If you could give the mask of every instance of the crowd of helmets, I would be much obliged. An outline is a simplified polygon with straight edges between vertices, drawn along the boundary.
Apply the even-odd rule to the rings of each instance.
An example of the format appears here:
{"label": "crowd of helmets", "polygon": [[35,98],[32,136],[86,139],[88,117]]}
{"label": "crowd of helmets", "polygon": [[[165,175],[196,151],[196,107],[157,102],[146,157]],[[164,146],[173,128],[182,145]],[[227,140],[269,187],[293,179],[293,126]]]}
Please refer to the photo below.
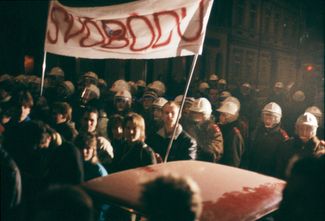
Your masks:
{"label": "crowd of helmets", "polygon": [[[32,111],[27,112],[28,118],[41,121],[49,125],[53,124],[53,113],[59,113],[58,102],[69,107],[71,116],[68,120],[74,125],[76,132],[81,127],[80,122],[84,112],[91,108],[95,108],[98,112],[97,134],[106,138],[110,141],[111,136],[109,128],[119,120],[127,116],[130,112],[134,112],[143,117],[146,127],[146,137],[163,127],[162,114],[163,107],[170,100],[183,107],[179,122],[190,135],[191,125],[198,125],[203,121],[209,121],[217,133],[220,133],[219,126],[223,137],[223,152],[226,153],[227,145],[235,144],[225,134],[225,125],[229,125],[240,120],[242,122],[233,127],[234,133],[238,133],[246,146],[239,155],[245,156],[245,152],[251,151],[249,145],[254,142],[255,136],[259,129],[259,125],[263,124],[266,132],[271,128],[281,125],[280,132],[286,141],[290,137],[299,137],[299,139],[320,139],[322,148],[320,152],[325,152],[324,135],[323,111],[319,104],[312,103],[313,99],[307,98],[303,91],[291,85],[286,86],[281,82],[276,82],[268,96],[262,101],[258,100],[255,91],[250,83],[244,82],[236,88],[229,88],[225,79],[221,79],[215,74],[211,74],[206,82],[192,82],[188,95],[184,98],[183,94],[168,93],[169,85],[158,80],[148,83],[143,80],[139,80],[135,82],[121,79],[115,81],[112,85],[108,85],[104,79],[100,79],[97,74],[91,71],[84,73],[76,83],[65,80],[65,72],[59,67],[54,67],[47,73],[44,83],[39,77],[31,75],[19,75],[15,77],[5,74],[0,76],[0,144],[5,141],[6,126],[16,117],[17,113],[22,114],[27,105]],[[19,96],[23,92],[30,97],[29,102],[22,103]],[[15,110],[17,104],[22,105],[19,111]],[[196,139],[206,139],[199,136]],[[274,140],[266,140],[272,143]],[[303,144],[298,148],[304,148]]]}

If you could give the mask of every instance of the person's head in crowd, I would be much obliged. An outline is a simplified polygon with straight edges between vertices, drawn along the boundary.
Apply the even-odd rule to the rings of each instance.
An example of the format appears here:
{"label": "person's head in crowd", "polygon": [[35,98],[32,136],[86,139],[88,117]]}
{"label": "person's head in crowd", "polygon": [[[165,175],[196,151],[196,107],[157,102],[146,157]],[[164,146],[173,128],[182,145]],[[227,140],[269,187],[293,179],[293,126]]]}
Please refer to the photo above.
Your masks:
{"label": "person's head in crowd", "polygon": [[89,161],[93,163],[97,163],[98,162],[97,151],[97,140],[96,136],[92,133],[87,132],[81,133],[79,133],[74,142],[76,146],[80,151],[84,161]]}
{"label": "person's head in crowd", "polygon": [[275,102],[271,102],[267,104],[266,104],[263,109],[262,112],[262,120],[266,128],[273,128],[279,124],[280,124],[281,119],[282,115],[282,110],[280,106],[276,103]]}
{"label": "person's head in crowd", "polygon": [[210,87],[210,85],[206,82],[201,82],[198,87],[199,94],[200,92],[202,96],[203,95],[207,95],[208,94],[208,90]]}
{"label": "person's head in crowd", "polygon": [[98,100],[100,97],[100,92],[99,88],[95,85],[94,84],[90,84],[85,87],[81,93],[80,97],[81,101],[82,104],[85,105],[89,104],[92,101]]}
{"label": "person's head in crowd", "polygon": [[158,98],[158,96],[156,92],[151,90],[146,90],[148,91],[145,91],[143,95],[141,101],[142,99],[142,105],[145,110],[149,110],[151,108],[154,101],[154,100]]}
{"label": "person's head in crowd", "polygon": [[68,122],[72,119],[72,109],[69,103],[65,102],[57,102],[53,104],[52,109],[52,116],[55,124],[59,124],[63,123]]}
{"label": "person's head in crowd", "polygon": [[164,124],[164,127],[167,132],[169,132],[173,130],[175,128],[180,107],[179,106],[176,102],[172,101],[168,101],[163,107],[163,112],[162,116]]}
{"label": "person's head in crowd", "polygon": [[98,83],[97,85],[100,90],[101,95],[102,94],[105,94],[108,88],[107,82],[103,79],[101,78],[98,79]]}
{"label": "person's head in crowd", "polygon": [[112,84],[112,85],[109,90],[113,93],[115,94],[117,92],[121,90],[126,90],[130,91],[129,85],[125,80],[121,79],[117,80]]}
{"label": "person's head in crowd", "polygon": [[184,177],[173,174],[165,174],[157,177],[143,184],[143,188],[140,197],[140,201],[143,207],[149,221],[195,221],[199,220],[202,210],[202,202],[200,190],[195,181],[188,177]]}
{"label": "person's head in crowd", "polygon": [[297,220],[298,221],[307,221],[311,220],[316,221],[321,221],[325,220],[325,214],[324,210],[325,200],[325,175],[324,171],[325,165],[325,155],[323,155],[318,158],[314,157],[297,158],[290,163],[288,170],[288,179],[287,184],[283,192],[283,197],[276,218],[277,221]]}
{"label": "person's head in crowd", "polygon": [[201,123],[205,121],[210,120],[212,111],[212,107],[211,104],[208,99],[202,97],[195,100],[189,110],[190,110],[190,115],[192,120],[197,123]]}
{"label": "person's head in crowd", "polygon": [[[190,112],[189,110],[195,100],[195,98],[191,97],[186,97],[185,100],[182,112],[182,116],[185,116],[189,114]],[[183,95],[178,95],[174,100],[180,107],[183,97]]]}
{"label": "person's head in crowd", "polygon": [[63,82],[65,78],[65,74],[63,70],[59,67],[53,67],[48,74],[47,79],[49,88],[50,87],[56,87],[59,83]]}
{"label": "person's head in crowd", "polygon": [[160,97],[164,96],[165,92],[166,92],[166,88],[164,83],[158,80],[156,81],[155,81],[149,84],[148,85],[147,87],[148,89],[153,91],[156,92],[157,96]]}
{"label": "person's head in crowd", "polygon": [[307,112],[299,116],[295,124],[295,130],[298,137],[305,143],[311,139],[316,136],[318,125],[318,123],[316,117],[312,114]]}
{"label": "person's head in crowd", "polygon": [[57,91],[56,89],[57,95],[57,96],[61,101],[66,100],[70,98],[74,93],[75,92],[75,88],[74,84],[70,81],[62,81],[57,87]]}
{"label": "person's head in crowd", "polygon": [[278,82],[275,83],[273,87],[273,92],[276,94],[280,94],[284,93],[285,90],[283,82],[278,81]]}
{"label": "person's head in crowd", "polygon": [[95,132],[96,132],[98,120],[99,113],[97,108],[92,107],[88,107],[84,112],[81,121],[81,131],[94,133]]}
{"label": "person's head in crowd", "polygon": [[28,91],[21,91],[13,97],[14,104],[13,117],[15,121],[22,122],[28,119],[31,112],[32,108],[34,104],[33,98],[30,92]]}
{"label": "person's head in crowd", "polygon": [[128,111],[131,108],[132,104],[132,97],[131,93],[127,90],[119,90],[121,91],[117,91],[114,97],[114,104],[117,111],[120,112]]}
{"label": "person's head in crowd", "polygon": [[113,114],[115,115],[111,116],[107,125],[107,133],[108,137],[111,141],[114,140],[122,140],[124,135],[123,128],[123,123],[124,119],[123,116],[122,116],[118,114]]}
{"label": "person's head in crowd", "polygon": [[41,78],[37,76],[33,75],[29,75],[31,76],[28,76],[27,81],[27,87],[28,89],[31,93],[34,98],[38,98],[40,96],[41,82]]}
{"label": "person's head in crowd", "polygon": [[218,101],[218,96],[219,92],[217,88],[213,87],[211,87],[210,89],[209,87],[208,94],[208,98],[211,103],[214,104]]}
{"label": "person's head in crowd", "polygon": [[239,116],[239,109],[238,105],[234,102],[230,101],[224,101],[221,106],[216,110],[219,112],[220,112],[219,119],[220,124],[227,124],[233,122],[237,120]]}
{"label": "person's head in crowd", "polygon": [[126,141],[130,143],[138,141],[144,142],[145,140],[145,122],[142,116],[136,113],[131,112],[125,117],[124,122],[124,136]]}
{"label": "person's head in crowd", "polygon": [[305,98],[305,93],[303,91],[299,90],[298,90],[294,92],[292,96],[292,100],[295,102],[299,103],[304,102],[306,97]]}
{"label": "person's head in crowd", "polygon": [[10,100],[12,95],[13,84],[12,80],[7,79],[9,80],[4,80],[0,81],[0,103],[2,103],[6,102]]}
{"label": "person's head in crowd", "polygon": [[323,125],[323,114],[321,110],[316,106],[311,106],[309,107],[304,111],[312,114],[316,117],[319,127],[321,125]]}
{"label": "person's head in crowd", "polygon": [[220,79],[219,78],[217,87],[219,92],[221,92],[227,90],[227,83],[225,79]]}
{"label": "person's head in crowd", "polygon": [[50,221],[70,221],[74,220],[83,221],[94,221],[95,219],[94,208],[92,200],[88,194],[81,188],[76,186],[65,185],[63,186],[54,186],[43,192],[37,197],[31,213],[31,221],[41,221],[45,220]]}
{"label": "person's head in crowd", "polygon": [[209,84],[211,88],[217,88],[219,77],[215,74],[210,74],[208,81],[208,85]]}
{"label": "person's head in crowd", "polygon": [[21,137],[22,142],[33,150],[41,148],[48,148],[52,146],[60,146],[62,143],[62,139],[60,135],[53,129],[47,124],[41,121],[32,120],[25,124],[23,128],[23,133]]}
{"label": "person's head in crowd", "polygon": [[251,84],[250,84],[247,82],[243,83],[240,87],[240,93],[245,96],[246,96],[250,95],[252,88]]}
{"label": "person's head in crowd", "polygon": [[232,96],[230,92],[225,90],[221,92],[218,98],[218,101],[221,102],[222,102],[227,99],[227,98]]}
{"label": "person's head in crowd", "polygon": [[87,87],[91,85],[93,85],[97,86],[98,84],[98,76],[95,72],[89,71],[85,73],[80,77],[79,82],[79,87],[82,88]]}
{"label": "person's head in crowd", "polygon": [[143,80],[139,80],[135,82],[135,84],[137,87],[137,92],[136,94],[138,98],[142,97],[143,94],[145,90],[146,86],[146,82]]}
{"label": "person's head in crowd", "polygon": [[168,102],[165,98],[161,97],[160,97],[156,99],[155,99],[152,105],[152,107],[153,117],[155,121],[161,121],[162,119],[162,109],[164,105]]}

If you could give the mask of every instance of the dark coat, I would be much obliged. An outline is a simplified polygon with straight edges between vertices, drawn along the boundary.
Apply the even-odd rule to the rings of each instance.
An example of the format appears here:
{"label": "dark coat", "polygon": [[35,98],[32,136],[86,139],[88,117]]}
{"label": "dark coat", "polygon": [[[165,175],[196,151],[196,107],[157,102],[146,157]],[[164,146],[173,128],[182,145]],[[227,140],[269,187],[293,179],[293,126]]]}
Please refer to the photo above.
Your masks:
{"label": "dark coat", "polygon": [[276,176],[282,179],[285,179],[289,168],[294,161],[301,158],[308,157],[320,157],[320,156],[325,154],[325,142],[320,140],[316,137],[311,138],[310,140],[305,143],[297,136],[295,136],[283,143],[279,149],[278,154],[277,152],[276,167]]}
{"label": "dark coat", "polygon": [[224,141],[224,153],[220,161],[220,163],[231,166],[238,167],[239,167],[240,163],[241,163],[241,159],[245,149],[245,143],[240,131],[238,128],[238,124],[239,124],[238,120],[235,121],[224,125],[220,125],[220,129],[221,129]]}
{"label": "dark coat", "polygon": [[124,170],[131,169],[143,166],[145,166],[157,163],[154,152],[147,144],[143,142],[138,141],[132,143],[124,142],[119,150],[114,153],[116,154],[114,157],[112,167],[112,171],[116,172]]}
{"label": "dark coat", "polygon": [[247,160],[248,166],[247,164],[247,169],[257,172],[272,176],[275,176],[276,156],[277,150],[282,143],[289,139],[289,138],[285,130],[281,129],[280,125],[278,125],[273,128],[266,128],[262,125],[256,129],[253,134],[251,144],[248,150],[246,155],[248,159]]}
{"label": "dark coat", "polygon": [[[197,159],[197,144],[194,138],[193,138],[186,132],[182,129],[181,128],[175,137],[171,148],[169,156],[167,161],[186,160],[193,160]],[[171,138],[166,136],[164,133],[164,129],[162,128],[156,133],[149,137],[148,136],[147,142],[153,149],[156,152],[164,159],[165,158],[167,149]]]}

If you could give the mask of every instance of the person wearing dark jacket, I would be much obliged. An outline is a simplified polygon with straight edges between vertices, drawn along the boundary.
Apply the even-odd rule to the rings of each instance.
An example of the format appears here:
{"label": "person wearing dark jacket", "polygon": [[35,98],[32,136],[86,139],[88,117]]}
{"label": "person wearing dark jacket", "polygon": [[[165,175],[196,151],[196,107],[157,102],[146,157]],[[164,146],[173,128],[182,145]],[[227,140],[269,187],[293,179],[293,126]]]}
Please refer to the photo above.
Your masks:
{"label": "person wearing dark jacket", "polygon": [[253,132],[251,141],[250,146],[246,153],[247,161],[247,166],[243,165],[243,167],[253,171],[261,173],[266,175],[275,176],[275,165],[277,148],[284,142],[289,139],[289,137],[285,130],[282,129],[280,124],[282,113],[281,107],[277,104],[273,102],[270,102],[263,108],[262,113],[262,119],[263,123]]}
{"label": "person wearing dark jacket", "polygon": [[310,113],[306,112],[298,117],[295,125],[296,131],[296,135],[292,138],[285,142],[279,150],[277,154],[276,165],[276,176],[282,179],[286,179],[290,168],[291,162],[301,158],[308,157],[319,157],[325,154],[325,143],[323,140],[319,140],[316,134],[318,125],[316,117]]}
{"label": "person wearing dark jacket", "polygon": [[174,138],[167,161],[186,160],[193,160],[197,159],[197,144],[194,138],[193,138],[186,132],[185,132],[180,124],[176,124],[177,116],[179,112],[179,105],[172,101],[168,101],[163,107],[163,113],[162,117],[164,122],[164,126],[154,134],[152,136],[148,137],[147,142],[153,149],[156,152],[164,159],[166,156],[167,149],[174,131],[175,127],[176,127],[175,137]]}
{"label": "person wearing dark jacket", "polygon": [[136,113],[131,112],[125,117],[124,124],[124,136],[125,140],[120,147],[116,149],[116,154],[114,158],[112,167],[115,172],[149,165],[157,163],[156,158],[155,152],[145,143],[145,124],[144,120],[142,116]]}
{"label": "person wearing dark jacket", "polygon": [[189,108],[190,112],[190,116],[191,121],[190,126],[186,129],[189,134],[197,140],[198,146],[198,159],[204,161],[213,162],[217,162],[221,159],[223,152],[223,139],[221,131],[217,124],[214,122],[214,118],[212,116],[212,107],[210,102],[205,98],[197,98],[193,103],[191,107]]}
{"label": "person wearing dark jacket", "polygon": [[220,124],[220,128],[223,136],[224,142],[224,153],[220,161],[221,164],[229,165],[230,166],[239,167],[241,162],[242,157],[245,149],[245,143],[240,131],[239,126],[240,124],[238,119],[239,115],[239,107],[235,102],[227,101],[222,103],[222,106],[216,110],[220,112],[219,118]]}

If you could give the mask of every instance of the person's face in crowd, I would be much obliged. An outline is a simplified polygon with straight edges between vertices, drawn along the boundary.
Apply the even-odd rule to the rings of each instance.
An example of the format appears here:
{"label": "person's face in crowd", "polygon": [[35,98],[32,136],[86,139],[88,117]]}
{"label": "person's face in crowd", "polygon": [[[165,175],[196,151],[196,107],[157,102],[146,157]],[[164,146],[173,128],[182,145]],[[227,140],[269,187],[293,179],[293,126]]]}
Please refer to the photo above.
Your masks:
{"label": "person's face in crowd", "polygon": [[283,93],[284,89],[283,91],[283,88],[278,87],[274,87],[273,89],[274,93],[278,95],[279,94]]}
{"label": "person's face in crowd", "polygon": [[264,126],[267,128],[273,128],[275,126],[276,122],[276,116],[273,115],[269,113],[264,113],[262,114]]}
{"label": "person's face in crowd", "polygon": [[313,130],[314,132],[314,127],[309,125],[297,125],[296,128],[297,135],[298,135],[300,139],[304,142],[306,142],[311,139],[314,135]]}
{"label": "person's face in crowd", "polygon": [[229,114],[220,112],[219,119],[220,124],[227,124],[228,120],[227,122],[228,116],[228,115]]}
{"label": "person's face in crowd", "polygon": [[91,113],[85,113],[85,115],[83,117],[82,122],[82,126],[84,130],[90,132],[94,132],[96,130],[98,117],[97,113],[93,112],[89,112]]}
{"label": "person's face in crowd", "polygon": [[17,115],[18,113],[18,121],[21,122],[25,120],[27,118],[31,111],[31,108],[27,106],[22,105],[22,107],[21,105],[19,109],[19,106],[17,111],[18,111]]}
{"label": "person's face in crowd", "polygon": [[209,99],[211,103],[213,103],[217,102],[218,98],[218,90],[215,88],[210,88],[209,91]]}
{"label": "person's face in crowd", "polygon": [[160,107],[153,107],[153,117],[155,121],[161,121],[162,119],[162,113],[163,115],[162,110]]}
{"label": "person's face in crowd", "polygon": [[60,113],[55,113],[54,111],[53,115],[53,119],[56,124],[60,124],[61,123],[66,122],[67,119]]}
{"label": "person's face in crowd", "polygon": [[142,101],[144,109],[146,109],[146,110],[150,108],[151,107],[154,100],[154,98],[150,97],[144,97],[143,99],[143,103]]}
{"label": "person's face in crowd", "polygon": [[250,91],[250,88],[246,86],[241,86],[240,90],[242,95],[249,95]]}
{"label": "person's face in crowd", "polygon": [[116,126],[112,128],[113,139],[114,138],[118,140],[119,140],[123,138],[123,128],[122,124],[117,124]]}
{"label": "person's face in crowd", "polygon": [[200,123],[204,121],[205,120],[204,115],[203,113],[195,112],[191,111],[190,114],[190,116],[192,120],[193,121],[197,123]]}
{"label": "person's face in crowd", "polygon": [[1,101],[8,97],[9,95],[9,94],[6,90],[2,89],[0,89],[0,101]]}
{"label": "person's face in crowd", "polygon": [[128,106],[128,100],[126,98],[118,97],[116,98],[115,99],[115,104],[117,111],[121,111],[119,112],[126,110]]}
{"label": "person's face in crowd", "polygon": [[141,135],[141,133],[140,128],[136,127],[136,126],[132,121],[128,121],[124,129],[124,131],[125,139],[129,142],[134,142],[139,140]]}
{"label": "person's face in crowd", "polygon": [[166,104],[163,108],[163,119],[165,126],[165,127],[169,128],[173,128],[176,124],[178,112],[179,112],[179,108],[177,106]]}
{"label": "person's face in crowd", "polygon": [[92,146],[97,144],[93,143],[89,145],[92,145],[87,147],[86,147],[82,149],[83,160],[84,159],[86,161],[88,161],[92,159],[94,155],[94,151],[96,147],[97,146]]}

